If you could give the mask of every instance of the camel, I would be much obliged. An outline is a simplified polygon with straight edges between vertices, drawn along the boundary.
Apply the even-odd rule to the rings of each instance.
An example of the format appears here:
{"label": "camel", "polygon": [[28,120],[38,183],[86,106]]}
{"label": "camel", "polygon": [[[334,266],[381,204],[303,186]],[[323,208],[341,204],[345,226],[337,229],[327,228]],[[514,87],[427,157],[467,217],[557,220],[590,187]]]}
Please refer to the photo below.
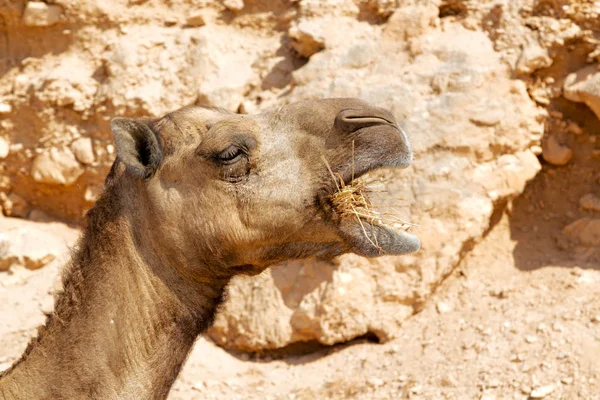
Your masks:
{"label": "camel", "polygon": [[296,103],[254,116],[233,114],[219,109],[188,106],[156,119],[114,118],[110,124],[116,143],[117,157],[106,180],[104,193],[88,213],[86,227],[63,274],[63,292],[56,297],[55,308],[22,355],[0,378],[0,399],[165,399],[197,337],[211,325],[229,279],[238,274],[254,275],[281,261],[310,257],[329,258],[351,252],[368,257],[406,254],[420,248],[417,236],[379,224],[366,232],[355,219],[339,218],[330,205],[330,195],[336,187],[321,156],[346,183],[376,168],[405,168],[413,161],[410,143],[390,112],[356,99],[326,99]]}

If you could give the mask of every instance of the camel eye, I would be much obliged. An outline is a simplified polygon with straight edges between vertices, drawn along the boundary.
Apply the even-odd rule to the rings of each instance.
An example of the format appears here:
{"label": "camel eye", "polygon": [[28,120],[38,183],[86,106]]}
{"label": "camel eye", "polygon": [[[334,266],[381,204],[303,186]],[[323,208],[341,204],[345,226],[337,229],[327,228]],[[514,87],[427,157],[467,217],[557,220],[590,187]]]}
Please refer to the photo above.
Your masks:
{"label": "camel eye", "polygon": [[230,146],[216,156],[216,160],[224,164],[231,164],[235,162],[244,154],[242,150],[238,147],[234,145],[230,145]]}

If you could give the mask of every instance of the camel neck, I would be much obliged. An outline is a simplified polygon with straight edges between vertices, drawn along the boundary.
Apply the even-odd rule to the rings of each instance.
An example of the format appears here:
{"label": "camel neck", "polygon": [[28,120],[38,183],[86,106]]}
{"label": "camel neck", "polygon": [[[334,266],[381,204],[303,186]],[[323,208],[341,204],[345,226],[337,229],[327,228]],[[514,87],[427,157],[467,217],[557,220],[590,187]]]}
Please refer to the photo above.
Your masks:
{"label": "camel neck", "polygon": [[194,282],[193,287],[149,250],[140,250],[126,222],[117,219],[86,230],[70,265],[66,267],[63,281],[64,291],[56,300],[55,310],[38,332],[38,337],[32,340],[22,358],[0,378],[0,398],[5,399],[160,399],[166,397],[198,335],[209,326],[222,296],[225,283]]}

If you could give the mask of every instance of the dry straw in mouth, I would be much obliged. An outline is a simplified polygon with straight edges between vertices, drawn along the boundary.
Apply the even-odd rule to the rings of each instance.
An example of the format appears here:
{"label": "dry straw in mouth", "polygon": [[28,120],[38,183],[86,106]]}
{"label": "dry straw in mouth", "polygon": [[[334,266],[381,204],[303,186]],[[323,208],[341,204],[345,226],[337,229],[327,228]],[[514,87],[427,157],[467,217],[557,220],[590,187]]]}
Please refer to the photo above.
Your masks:
{"label": "dry straw in mouth", "polygon": [[[353,144],[353,152],[352,179],[350,183],[346,185],[340,174],[334,174],[329,164],[324,156],[321,157],[327,168],[336,186],[336,191],[329,196],[334,210],[341,218],[348,217],[353,217],[357,219],[365,236],[373,246],[380,250],[381,248],[377,242],[377,237],[374,233],[375,225],[382,225],[397,228],[407,231],[414,225],[403,220],[394,214],[390,213],[383,213],[376,211],[366,194],[374,192],[368,186],[368,182],[362,180],[354,179],[354,142]],[[370,226],[371,231],[371,235],[368,235],[367,230]]]}

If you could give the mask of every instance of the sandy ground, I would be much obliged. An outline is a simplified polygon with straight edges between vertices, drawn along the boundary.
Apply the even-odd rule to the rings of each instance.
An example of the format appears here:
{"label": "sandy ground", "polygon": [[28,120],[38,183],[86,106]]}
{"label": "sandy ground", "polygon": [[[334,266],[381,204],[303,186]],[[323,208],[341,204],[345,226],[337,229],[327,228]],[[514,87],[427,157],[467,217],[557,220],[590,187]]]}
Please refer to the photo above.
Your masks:
{"label": "sandy ground", "polygon": [[[514,216],[504,215],[483,242],[474,247],[455,272],[445,281],[432,301],[406,323],[403,338],[383,344],[371,343],[367,339],[306,354],[283,357],[230,354],[201,337],[171,393],[170,399],[299,399],[350,398],[373,399],[403,398],[426,399],[515,399],[522,398],[573,399],[600,399],[600,270],[597,263],[565,256],[563,262],[547,262],[549,251],[530,251],[523,247],[534,247],[546,231],[516,229]],[[36,325],[43,321],[41,310],[51,307],[51,290],[58,272],[58,262],[37,271],[16,270],[13,274],[0,274],[0,298],[3,322],[0,328],[0,368],[5,368],[21,353]]]}

